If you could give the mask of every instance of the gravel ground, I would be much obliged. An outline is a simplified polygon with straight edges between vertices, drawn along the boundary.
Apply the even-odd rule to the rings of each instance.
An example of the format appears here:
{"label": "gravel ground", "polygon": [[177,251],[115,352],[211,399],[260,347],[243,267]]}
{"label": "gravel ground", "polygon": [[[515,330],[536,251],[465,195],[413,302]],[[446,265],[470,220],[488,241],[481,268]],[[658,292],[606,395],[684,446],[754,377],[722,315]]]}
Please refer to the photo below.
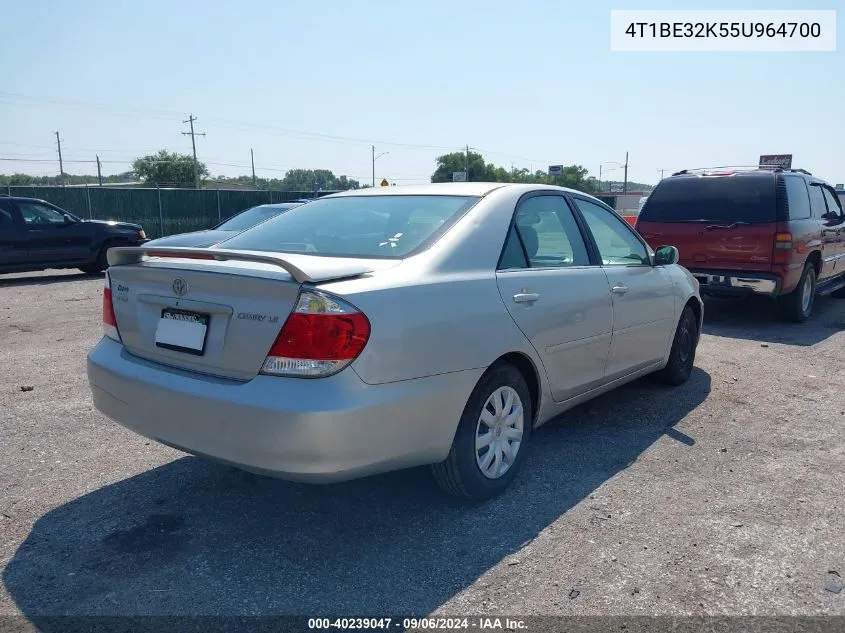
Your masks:
{"label": "gravel ground", "polygon": [[258,478],[150,443],[104,418],[92,406],[85,373],[85,354],[100,338],[101,280],[69,273],[2,276],[0,290],[0,614],[220,614],[381,615],[392,614],[845,615],[845,504],[843,498],[845,443],[845,301],[820,298],[814,318],[802,326],[775,322],[766,302],[709,303],[696,369],[689,383],[673,390],[642,380],[584,405],[544,427],[537,435],[526,467],[507,495],[474,508],[442,496],[422,468],[329,487],[308,486]]}

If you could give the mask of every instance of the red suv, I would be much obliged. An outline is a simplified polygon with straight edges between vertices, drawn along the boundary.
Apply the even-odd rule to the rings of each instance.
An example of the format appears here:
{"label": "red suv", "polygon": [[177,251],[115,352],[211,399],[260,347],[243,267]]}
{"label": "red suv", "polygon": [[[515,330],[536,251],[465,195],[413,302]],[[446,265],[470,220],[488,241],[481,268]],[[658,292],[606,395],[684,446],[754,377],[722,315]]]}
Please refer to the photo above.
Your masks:
{"label": "red suv", "polygon": [[650,195],[637,219],[636,228],[652,247],[675,245],[680,253],[680,262],[699,280],[701,294],[732,296],[754,293],[776,298],[782,314],[788,320],[802,322],[810,316],[817,293],[845,297],[845,215],[834,188],[802,169],[759,168],[746,170],[698,171],[681,171],[661,181]]}

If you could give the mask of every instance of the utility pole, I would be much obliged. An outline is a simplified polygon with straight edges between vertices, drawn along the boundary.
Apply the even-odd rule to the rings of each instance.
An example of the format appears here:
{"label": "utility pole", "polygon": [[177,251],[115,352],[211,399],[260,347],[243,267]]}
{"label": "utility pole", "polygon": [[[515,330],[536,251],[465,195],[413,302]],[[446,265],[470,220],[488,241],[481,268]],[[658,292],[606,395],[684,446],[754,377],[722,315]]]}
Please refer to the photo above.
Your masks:
{"label": "utility pole", "polygon": [[197,119],[191,114],[188,120],[182,122],[190,124],[190,132],[182,132],[183,135],[189,135],[191,136],[193,152],[194,170],[195,188],[199,190],[200,184],[199,173],[195,141],[195,136],[204,136],[207,134],[203,133],[195,132],[193,124]]}
{"label": "utility pole", "polygon": [[624,176],[623,191],[623,195],[627,195],[628,172],[628,153],[626,150],[626,159],[624,167]]}
{"label": "utility pole", "polygon": [[664,174],[665,170],[664,168],[660,168],[661,176],[661,180],[664,179]]}
{"label": "utility pole", "polygon": [[254,155],[252,147],[250,150],[251,157],[252,175],[252,179],[253,187],[257,189],[257,184],[255,171],[254,160]]}
{"label": "utility pole", "polygon": [[602,190],[601,184],[602,182],[602,164],[600,164],[599,169],[598,187],[598,191],[601,192]]}
{"label": "utility pole", "polygon": [[97,166],[98,182],[98,186],[102,187],[101,162],[98,155],[96,155]]}
{"label": "utility pole", "polygon": [[375,146],[371,144],[372,166],[372,187],[375,187]]}
{"label": "utility pole", "polygon": [[60,184],[64,187],[65,181],[63,167],[63,163],[61,149],[61,141],[59,131],[56,131],[55,134],[57,141],[58,152],[58,156],[60,168]]}
{"label": "utility pole", "polygon": [[469,156],[469,147],[468,145],[466,146],[465,163],[466,181],[468,182],[470,181],[469,174],[468,166]]}

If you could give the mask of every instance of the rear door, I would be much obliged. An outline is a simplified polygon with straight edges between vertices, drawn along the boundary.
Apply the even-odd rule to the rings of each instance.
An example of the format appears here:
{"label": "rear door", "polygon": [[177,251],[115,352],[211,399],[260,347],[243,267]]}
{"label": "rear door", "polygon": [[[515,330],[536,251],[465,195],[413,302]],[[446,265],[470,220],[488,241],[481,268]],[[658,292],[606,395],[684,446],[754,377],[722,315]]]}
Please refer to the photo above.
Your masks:
{"label": "rear door", "polygon": [[574,201],[588,227],[601,260],[601,268],[607,277],[612,295],[613,317],[612,340],[605,372],[606,381],[614,380],[655,363],[665,356],[676,325],[675,300],[671,278],[663,268],[653,266],[651,255],[644,244],[629,225],[608,208],[584,198],[573,196]]}
{"label": "rear door", "polygon": [[497,272],[497,282],[504,304],[517,325],[529,340],[542,360],[549,380],[553,399],[558,402],[566,400],[601,384],[604,379],[604,368],[610,346],[613,310],[607,279],[600,267],[591,265],[584,237],[564,197],[553,193],[539,192],[522,198],[518,204]]}
{"label": "rear door", "polygon": [[648,198],[638,219],[637,229],[653,249],[666,244],[678,247],[681,265],[693,269],[730,270],[769,270],[772,264],[772,252],[777,219],[777,206],[774,173],[765,173],[672,177],[662,181]]}
{"label": "rear door", "polygon": [[43,264],[55,262],[80,261],[90,258],[91,254],[88,245],[89,237],[74,228],[76,223],[68,223],[66,216],[57,208],[35,201],[18,201],[17,205],[23,219],[26,230],[27,247],[31,261]]}
{"label": "rear door", "polygon": [[15,206],[10,200],[4,200],[0,198],[0,269],[6,266],[13,267],[24,263],[28,260],[23,225]]}

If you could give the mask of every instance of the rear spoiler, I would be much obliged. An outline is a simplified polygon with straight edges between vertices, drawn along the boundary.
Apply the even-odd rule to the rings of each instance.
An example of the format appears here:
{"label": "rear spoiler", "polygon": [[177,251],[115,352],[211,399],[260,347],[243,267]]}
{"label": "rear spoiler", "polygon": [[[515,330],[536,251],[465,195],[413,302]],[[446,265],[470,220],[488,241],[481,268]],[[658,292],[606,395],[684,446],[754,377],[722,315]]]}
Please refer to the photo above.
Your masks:
{"label": "rear spoiler", "polygon": [[[312,255],[295,255],[291,258],[283,258],[277,255],[261,254],[249,251],[184,247],[170,247],[141,246],[137,247],[113,247],[106,252],[109,266],[136,264],[149,259],[162,257],[221,261],[239,261],[260,263],[273,265],[283,269],[298,283],[310,283],[332,279],[352,277],[371,272],[372,268],[362,265],[351,264],[346,260],[322,261]],[[303,264],[312,263],[307,272],[289,260],[293,258],[301,259]]]}

